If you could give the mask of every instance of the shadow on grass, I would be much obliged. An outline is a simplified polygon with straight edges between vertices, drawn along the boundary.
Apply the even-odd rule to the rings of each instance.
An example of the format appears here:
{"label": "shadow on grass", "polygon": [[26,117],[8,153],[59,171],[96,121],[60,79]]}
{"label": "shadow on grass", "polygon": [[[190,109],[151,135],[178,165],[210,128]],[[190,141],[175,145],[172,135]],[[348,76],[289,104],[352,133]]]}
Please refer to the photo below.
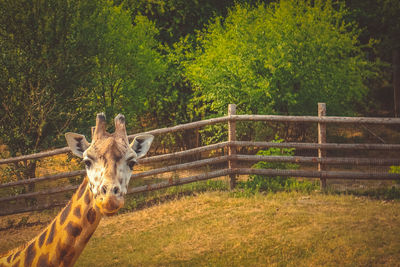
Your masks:
{"label": "shadow on grass", "polygon": [[328,193],[336,194],[340,195],[344,194],[346,195],[350,195],[366,197],[373,199],[384,200],[399,200],[400,198],[400,188],[398,187],[393,186],[391,187],[386,187],[369,189],[357,190],[336,191],[332,190],[328,190]]}

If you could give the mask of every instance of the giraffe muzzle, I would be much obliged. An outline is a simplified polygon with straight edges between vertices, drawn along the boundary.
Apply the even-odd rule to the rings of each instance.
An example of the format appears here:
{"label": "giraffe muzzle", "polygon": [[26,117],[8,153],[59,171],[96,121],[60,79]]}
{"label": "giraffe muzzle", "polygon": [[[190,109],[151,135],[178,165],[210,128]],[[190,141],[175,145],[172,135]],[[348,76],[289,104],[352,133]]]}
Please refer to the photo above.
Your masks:
{"label": "giraffe muzzle", "polygon": [[96,200],[96,205],[99,207],[100,211],[103,215],[110,216],[116,214],[120,208],[122,208],[124,204],[124,198],[122,197],[108,196],[104,196],[106,197],[99,196]]}
{"label": "giraffe muzzle", "polygon": [[118,212],[119,209],[123,207],[124,203],[124,198],[119,185],[109,184],[103,184],[100,188],[99,192],[96,197],[96,204],[99,208],[101,213],[105,215],[109,216],[113,215]]}

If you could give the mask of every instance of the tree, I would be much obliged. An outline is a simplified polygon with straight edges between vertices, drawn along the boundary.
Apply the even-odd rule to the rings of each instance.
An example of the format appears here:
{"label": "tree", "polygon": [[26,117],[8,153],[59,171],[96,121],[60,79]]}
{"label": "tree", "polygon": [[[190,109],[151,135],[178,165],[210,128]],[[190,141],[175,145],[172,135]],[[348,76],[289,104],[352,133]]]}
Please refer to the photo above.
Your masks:
{"label": "tree", "polygon": [[371,91],[369,98],[373,105],[369,105],[369,110],[376,114],[377,110],[381,113],[388,112],[396,116],[400,116],[400,21],[399,17],[400,9],[400,2],[396,0],[347,0],[346,2],[351,10],[349,14],[350,19],[355,19],[363,30],[360,36],[360,40],[362,44],[368,44],[372,39],[376,44],[374,48],[367,50],[368,56],[377,60],[384,62],[380,68],[381,74],[373,80],[370,85]]}
{"label": "tree", "polygon": [[100,110],[105,111],[108,118],[113,118],[118,113],[122,112],[132,121],[145,113],[147,108],[146,100],[148,95],[159,86],[161,76],[165,71],[165,64],[160,54],[157,50],[159,44],[156,38],[158,32],[153,23],[143,16],[137,15],[132,25],[130,14],[120,6],[114,6],[111,2],[103,1],[96,9],[91,19],[92,23],[87,25],[85,31],[92,39],[101,40],[96,43],[92,55],[95,63],[95,67],[92,73],[92,79],[93,83],[88,98],[93,115]]}
{"label": "tree", "polygon": [[[89,7],[84,5],[79,1],[55,1],[50,0],[28,1],[23,0],[13,1],[4,0],[0,2],[0,93],[1,97],[0,114],[0,139],[7,145],[11,156],[35,152],[55,144],[58,137],[78,114],[78,108],[85,92],[80,89],[89,83],[87,78],[92,66],[90,60],[86,55],[91,46],[85,40],[76,38],[76,28],[85,23],[82,19],[86,18],[77,16],[80,10]],[[25,162],[22,174],[18,172],[19,178],[33,177],[35,173],[36,161]],[[21,170],[22,165],[18,165],[16,169]]]}
{"label": "tree", "polygon": [[345,21],[346,9],[341,5],[335,5],[330,1],[282,1],[268,5],[260,4],[254,8],[244,5],[236,5],[225,19],[217,18],[198,37],[201,44],[193,56],[194,60],[186,62],[186,76],[195,87],[195,96],[193,100],[199,107],[199,112],[224,113],[228,103],[237,103],[239,112],[252,113],[315,114],[316,102],[326,102],[329,107],[330,113],[339,115],[352,113],[354,104],[360,101],[368,89],[362,82],[373,73],[373,64],[367,61],[357,39],[359,31],[354,23]]}
{"label": "tree", "polygon": [[189,35],[193,34],[197,30],[202,28],[207,23],[209,19],[216,15],[226,15],[228,7],[232,5],[233,1],[227,0],[214,1],[212,0],[162,0],[153,1],[143,0],[121,0],[116,2],[122,2],[127,9],[131,12],[133,18],[140,14],[145,16],[155,23],[160,32],[159,38],[162,43],[170,45]]}

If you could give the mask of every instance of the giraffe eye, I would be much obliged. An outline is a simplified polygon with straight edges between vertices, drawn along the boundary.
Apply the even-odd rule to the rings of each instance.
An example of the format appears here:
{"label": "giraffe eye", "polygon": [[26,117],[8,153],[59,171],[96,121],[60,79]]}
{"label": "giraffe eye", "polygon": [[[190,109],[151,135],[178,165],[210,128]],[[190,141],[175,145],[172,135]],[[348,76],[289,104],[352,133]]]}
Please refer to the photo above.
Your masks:
{"label": "giraffe eye", "polygon": [[133,168],[136,163],[134,160],[130,160],[132,161],[128,161],[128,163],[127,163],[130,169],[133,170]]}
{"label": "giraffe eye", "polygon": [[86,168],[90,168],[92,164],[93,163],[89,160],[88,159],[84,160],[84,161]]}

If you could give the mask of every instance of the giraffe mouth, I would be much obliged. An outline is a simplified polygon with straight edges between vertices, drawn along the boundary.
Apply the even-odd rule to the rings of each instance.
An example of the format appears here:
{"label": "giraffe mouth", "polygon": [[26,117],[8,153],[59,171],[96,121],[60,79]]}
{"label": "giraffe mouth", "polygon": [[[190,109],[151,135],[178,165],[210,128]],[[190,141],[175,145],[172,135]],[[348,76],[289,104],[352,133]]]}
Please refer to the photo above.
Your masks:
{"label": "giraffe mouth", "polygon": [[111,212],[105,211],[103,209],[102,214],[108,217],[111,216],[115,215],[119,210],[119,209],[116,210]]}
{"label": "giraffe mouth", "polygon": [[96,201],[96,205],[98,206],[101,213],[106,216],[111,216],[116,214],[124,205],[124,199],[122,198],[118,198],[114,196],[108,196],[110,197],[102,198],[101,198]]}

